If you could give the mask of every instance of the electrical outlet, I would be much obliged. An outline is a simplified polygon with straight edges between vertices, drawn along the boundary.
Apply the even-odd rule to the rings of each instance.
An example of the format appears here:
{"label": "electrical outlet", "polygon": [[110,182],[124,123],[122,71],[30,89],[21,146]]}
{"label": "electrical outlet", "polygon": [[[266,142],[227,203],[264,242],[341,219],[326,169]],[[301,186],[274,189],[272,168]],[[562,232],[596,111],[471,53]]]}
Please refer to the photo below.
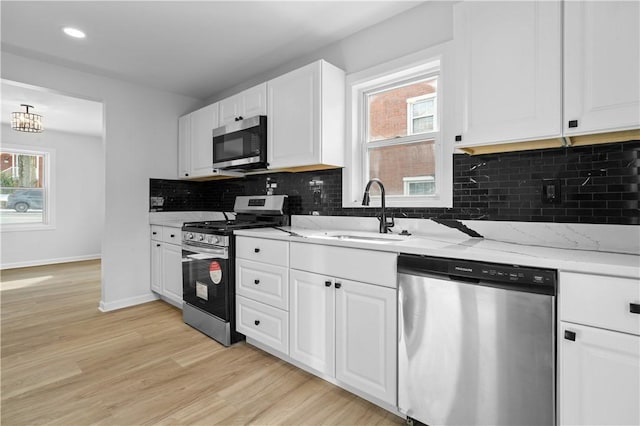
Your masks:
{"label": "electrical outlet", "polygon": [[541,193],[542,195],[542,204],[556,204],[561,203],[561,185],[559,179],[543,179],[543,184]]}

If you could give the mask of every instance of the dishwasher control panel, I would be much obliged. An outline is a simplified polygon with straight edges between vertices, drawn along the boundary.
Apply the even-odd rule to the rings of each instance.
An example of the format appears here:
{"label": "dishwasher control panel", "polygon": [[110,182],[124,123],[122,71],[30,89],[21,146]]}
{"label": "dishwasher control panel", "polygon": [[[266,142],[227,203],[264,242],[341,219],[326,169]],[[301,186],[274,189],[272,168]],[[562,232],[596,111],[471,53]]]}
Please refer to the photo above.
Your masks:
{"label": "dishwasher control panel", "polygon": [[531,291],[537,293],[556,294],[557,271],[552,269],[537,268],[508,264],[501,264],[460,259],[443,258],[419,255],[401,254],[398,259],[398,273],[438,276],[452,280],[524,291]]}
{"label": "dishwasher control panel", "polygon": [[508,265],[492,264],[478,262],[460,261],[452,260],[449,264],[448,272],[452,275],[477,278],[483,280],[539,285],[554,285],[556,278],[556,272],[552,270],[548,270],[538,269]]}

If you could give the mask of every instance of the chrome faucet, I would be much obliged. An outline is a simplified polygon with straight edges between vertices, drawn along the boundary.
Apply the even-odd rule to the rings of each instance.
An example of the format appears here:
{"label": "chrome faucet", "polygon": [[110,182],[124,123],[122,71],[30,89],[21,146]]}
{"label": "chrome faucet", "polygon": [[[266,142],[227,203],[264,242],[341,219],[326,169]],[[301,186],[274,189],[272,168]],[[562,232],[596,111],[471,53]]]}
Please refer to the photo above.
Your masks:
{"label": "chrome faucet", "polygon": [[393,227],[395,224],[392,216],[390,222],[387,221],[386,213],[385,200],[385,189],[380,179],[374,178],[370,180],[366,185],[363,197],[362,206],[369,206],[370,202],[370,198],[369,193],[370,188],[373,183],[377,183],[381,191],[381,216],[377,218],[380,221],[379,230],[380,233],[385,233],[389,232],[389,228]]}

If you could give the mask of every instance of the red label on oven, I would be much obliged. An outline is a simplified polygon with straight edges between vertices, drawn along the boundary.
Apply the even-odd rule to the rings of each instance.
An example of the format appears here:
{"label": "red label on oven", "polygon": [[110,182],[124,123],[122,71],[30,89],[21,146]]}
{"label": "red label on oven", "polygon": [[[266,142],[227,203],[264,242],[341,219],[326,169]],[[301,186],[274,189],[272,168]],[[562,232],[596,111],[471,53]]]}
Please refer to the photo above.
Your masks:
{"label": "red label on oven", "polygon": [[222,278],[222,271],[220,263],[216,261],[212,261],[210,264],[209,271],[210,277],[212,281],[214,284],[218,284],[221,282]]}

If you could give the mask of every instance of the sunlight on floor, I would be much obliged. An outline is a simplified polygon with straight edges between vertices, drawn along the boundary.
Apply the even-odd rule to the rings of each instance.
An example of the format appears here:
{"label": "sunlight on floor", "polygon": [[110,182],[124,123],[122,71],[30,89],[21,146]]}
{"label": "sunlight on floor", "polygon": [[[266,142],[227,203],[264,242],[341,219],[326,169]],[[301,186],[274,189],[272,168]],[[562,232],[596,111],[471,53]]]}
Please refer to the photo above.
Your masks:
{"label": "sunlight on floor", "polygon": [[53,276],[49,275],[47,276],[43,276],[25,279],[5,281],[3,280],[0,281],[0,291],[13,290],[15,289],[24,288],[40,284],[44,282],[53,278]]}

